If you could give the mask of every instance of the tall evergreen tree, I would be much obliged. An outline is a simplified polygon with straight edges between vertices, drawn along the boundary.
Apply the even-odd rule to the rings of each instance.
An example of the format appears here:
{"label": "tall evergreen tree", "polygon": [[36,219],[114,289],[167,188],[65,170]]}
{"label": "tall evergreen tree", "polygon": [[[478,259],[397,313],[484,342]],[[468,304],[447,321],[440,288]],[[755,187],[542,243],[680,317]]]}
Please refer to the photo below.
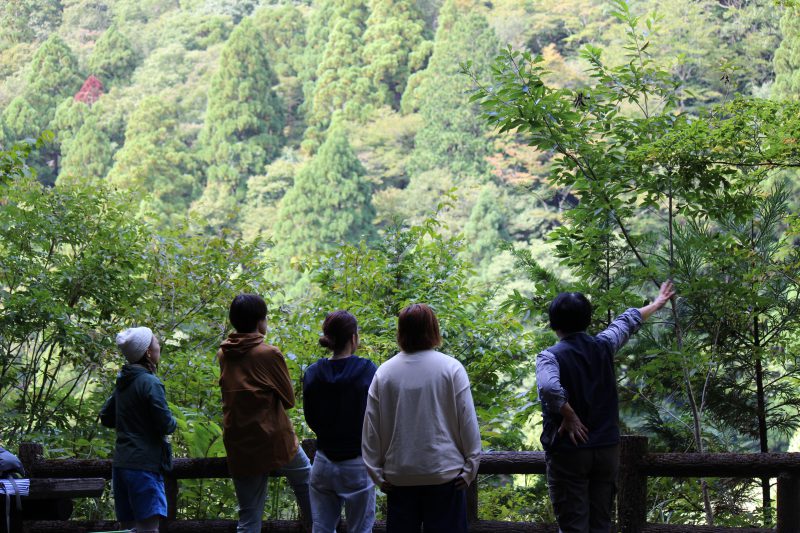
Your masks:
{"label": "tall evergreen tree", "polygon": [[151,96],[142,100],[132,114],[126,128],[124,146],[114,155],[114,164],[108,175],[108,180],[112,185],[137,192],[151,195],[154,203],[142,202],[142,211],[152,211],[165,222],[171,218],[185,215],[192,197],[194,182],[192,174],[193,161],[179,135],[179,115],[176,105],[158,96]]}
{"label": "tall evergreen tree", "polygon": [[93,113],[87,113],[83,123],[75,135],[61,146],[61,163],[57,183],[84,181],[92,182],[103,179],[111,166],[114,150],[108,135],[98,122],[98,118]]}
{"label": "tall evergreen tree", "polygon": [[265,165],[275,158],[283,143],[284,116],[282,103],[274,89],[277,79],[271,67],[265,42],[250,18],[246,18],[235,28],[222,51],[219,68],[212,78],[205,121],[200,140],[209,163],[206,188],[195,207],[212,226],[226,223],[234,211],[237,202],[244,198],[247,178],[263,173]]}
{"label": "tall evergreen tree", "polygon": [[97,41],[88,62],[91,73],[99,78],[106,86],[115,85],[129,80],[138,62],[138,55],[125,35],[120,32],[116,25],[111,25]]}
{"label": "tall evergreen tree", "polygon": [[280,204],[275,232],[276,250],[286,256],[308,254],[331,248],[344,241],[353,242],[371,234],[374,211],[371,204],[371,186],[365,178],[365,170],[349,144],[346,133],[341,126],[335,125],[328,132],[326,139],[315,156],[298,174],[293,185],[284,196]]}
{"label": "tall evergreen tree", "polygon": [[54,34],[50,37],[38,48],[31,61],[29,68],[24,96],[38,113],[38,118],[34,125],[36,129],[43,130],[48,126],[54,115],[56,107],[65,97],[74,95],[82,85],[83,77],[79,75],[79,70],[77,60],[68,46],[61,38]]}
{"label": "tall evergreen tree", "polygon": [[410,73],[422,69],[431,52],[432,42],[425,40],[425,24],[415,2],[411,0],[372,0],[370,13],[364,38],[364,55],[367,66],[367,73],[375,87],[380,91],[382,100],[397,110]]}
{"label": "tall evergreen tree", "polygon": [[505,227],[507,222],[498,202],[498,192],[496,188],[490,185],[482,189],[475,204],[472,209],[468,220],[464,228],[464,236],[467,241],[468,252],[473,263],[483,265],[487,264],[490,260],[499,243],[508,237]]}
{"label": "tall evergreen tree", "polygon": [[9,141],[19,140],[27,138],[36,138],[40,132],[36,125],[39,120],[37,112],[24,96],[16,96],[3,111],[2,116],[2,121],[5,126],[5,130]]}
{"label": "tall evergreen tree", "polygon": [[13,44],[35,40],[43,40],[61,24],[63,7],[60,0],[6,0],[0,3],[0,45],[4,41]]}
{"label": "tall evergreen tree", "polygon": [[467,88],[468,82],[460,72],[460,64],[472,60],[476,73],[486,72],[499,47],[497,38],[485,19],[480,13],[459,8],[454,0],[448,0],[442,9],[433,52],[427,68],[411,76],[403,100],[404,111],[418,110],[423,119],[424,125],[417,135],[410,165],[412,174],[436,168],[446,168],[457,175],[475,175],[484,173],[487,167],[485,158],[489,151],[489,144],[485,135],[486,130],[476,105],[470,103]]}
{"label": "tall evergreen tree", "polygon": [[310,110],[308,116],[308,123],[320,132],[326,129],[335,115],[340,114],[345,117],[363,119],[368,115],[372,104],[377,100],[364,63],[364,35],[368,13],[367,0],[337,0],[337,9],[332,21],[329,35],[317,69]]}
{"label": "tall evergreen tree", "polygon": [[774,58],[775,82],[773,88],[773,95],[779,98],[794,100],[800,100],[800,7],[787,7],[781,19],[780,27],[783,37],[780,47],[775,51]]}

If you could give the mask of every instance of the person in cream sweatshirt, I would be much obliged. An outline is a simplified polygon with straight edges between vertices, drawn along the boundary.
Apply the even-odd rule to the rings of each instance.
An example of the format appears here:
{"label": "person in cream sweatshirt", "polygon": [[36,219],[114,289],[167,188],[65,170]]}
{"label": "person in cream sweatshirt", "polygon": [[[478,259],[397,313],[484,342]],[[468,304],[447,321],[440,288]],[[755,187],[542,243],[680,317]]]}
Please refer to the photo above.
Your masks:
{"label": "person in cream sweatshirt", "polygon": [[420,532],[423,524],[426,532],[458,533],[467,531],[465,490],[477,475],[481,446],[481,440],[468,377],[462,364],[454,358],[433,349],[441,343],[438,322],[431,308],[424,304],[413,304],[401,311],[398,320],[398,343],[402,351],[379,367],[369,389],[362,438],[362,456],[371,477],[387,496],[387,532],[392,533]]}

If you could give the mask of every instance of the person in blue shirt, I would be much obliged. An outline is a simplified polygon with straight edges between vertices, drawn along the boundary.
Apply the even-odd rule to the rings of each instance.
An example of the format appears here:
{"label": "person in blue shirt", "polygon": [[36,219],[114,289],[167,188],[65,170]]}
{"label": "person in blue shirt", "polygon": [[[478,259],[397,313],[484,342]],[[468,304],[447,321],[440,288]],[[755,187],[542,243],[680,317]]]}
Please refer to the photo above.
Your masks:
{"label": "person in blue shirt", "polygon": [[317,437],[317,451],[311,472],[310,491],[314,533],[335,533],[344,503],[348,533],[371,533],[375,517],[375,487],[367,472],[361,453],[362,429],[369,387],[377,368],[371,361],[354,355],[359,343],[357,319],[349,312],[341,310],[327,315],[322,327],[323,335],[319,340],[320,344],[332,352],[331,357],[319,359],[306,370],[303,381],[304,413],[306,421]]}
{"label": "person in blue shirt", "polygon": [[644,307],[628,309],[611,323],[607,329],[593,337],[585,333],[591,321],[592,306],[583,294],[575,292],[560,293],[549,306],[550,326],[561,340],[539,354],[536,360],[536,380],[543,411],[543,429],[541,440],[546,453],[546,473],[549,492],[561,533],[607,533],[611,531],[612,508],[619,461],[619,417],[614,355],[653,313],[663,307],[675,294],[672,281],[663,282],[656,300]]}

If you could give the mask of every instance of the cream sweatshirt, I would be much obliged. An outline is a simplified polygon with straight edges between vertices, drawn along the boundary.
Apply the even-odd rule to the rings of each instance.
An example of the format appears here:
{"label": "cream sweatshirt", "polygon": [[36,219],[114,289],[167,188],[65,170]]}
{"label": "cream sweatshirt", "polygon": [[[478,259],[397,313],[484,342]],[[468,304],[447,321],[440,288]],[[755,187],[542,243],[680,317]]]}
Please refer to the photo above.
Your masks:
{"label": "cream sweatshirt", "polygon": [[362,456],[372,478],[379,487],[383,480],[398,486],[433,485],[446,483],[461,475],[468,484],[476,478],[481,448],[481,440],[468,377],[463,365],[452,357],[433,350],[410,353],[400,352],[378,368],[369,390],[362,437]]}

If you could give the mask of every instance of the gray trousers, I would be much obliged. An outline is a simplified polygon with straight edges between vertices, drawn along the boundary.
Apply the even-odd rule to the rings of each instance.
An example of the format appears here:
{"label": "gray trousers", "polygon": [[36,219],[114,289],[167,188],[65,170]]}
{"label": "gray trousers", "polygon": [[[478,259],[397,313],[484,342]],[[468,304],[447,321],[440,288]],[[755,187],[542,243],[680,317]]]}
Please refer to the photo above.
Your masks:
{"label": "gray trousers", "polygon": [[612,510],[619,464],[619,445],[609,447],[582,449],[578,451],[546,453],[546,470],[548,489],[559,527],[560,533],[609,533],[612,529]]}

